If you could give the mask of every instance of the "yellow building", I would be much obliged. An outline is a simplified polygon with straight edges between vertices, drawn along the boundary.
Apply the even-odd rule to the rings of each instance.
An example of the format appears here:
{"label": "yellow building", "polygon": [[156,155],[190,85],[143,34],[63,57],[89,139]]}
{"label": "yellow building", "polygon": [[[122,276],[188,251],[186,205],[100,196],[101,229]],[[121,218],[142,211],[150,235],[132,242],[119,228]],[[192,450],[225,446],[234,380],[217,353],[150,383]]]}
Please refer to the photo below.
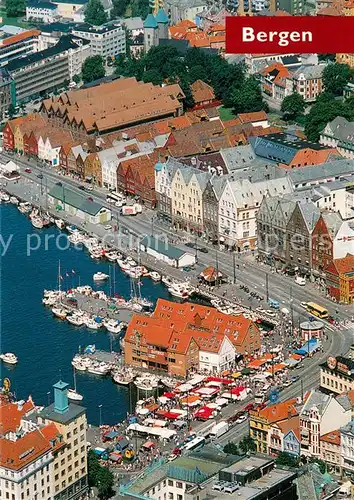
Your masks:
{"label": "yellow building", "polygon": [[336,54],[336,62],[342,64],[346,64],[350,66],[352,68],[354,68],[354,54],[349,54]]}
{"label": "yellow building", "polygon": [[268,432],[271,426],[276,423],[282,422],[297,415],[298,413],[295,407],[296,399],[292,399],[267,407],[261,410],[250,411],[250,437],[255,441],[258,453],[268,453]]}
{"label": "yellow building", "polygon": [[19,126],[17,126],[14,132],[14,148],[19,152],[23,152],[24,150],[23,135],[20,124]]}
{"label": "yellow building", "polygon": [[67,383],[60,381],[53,386],[54,390],[54,403],[44,409],[39,416],[39,423],[54,423],[58,429],[66,445],[55,455],[53,466],[53,471],[54,477],[53,482],[54,500],[77,500],[83,497],[88,490],[87,473],[87,440],[86,435],[87,427],[86,412],[85,408],[77,404],[69,403],[67,393],[69,387]]}

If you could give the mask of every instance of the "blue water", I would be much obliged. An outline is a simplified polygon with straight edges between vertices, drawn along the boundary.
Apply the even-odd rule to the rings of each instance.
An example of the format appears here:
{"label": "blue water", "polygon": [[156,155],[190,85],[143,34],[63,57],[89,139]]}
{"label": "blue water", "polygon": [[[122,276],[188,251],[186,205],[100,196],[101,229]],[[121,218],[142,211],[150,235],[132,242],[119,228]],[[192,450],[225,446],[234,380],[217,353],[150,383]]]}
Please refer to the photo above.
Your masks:
{"label": "blue water", "polygon": [[[8,377],[17,399],[26,399],[31,394],[36,404],[46,405],[49,397],[52,403],[52,385],[61,378],[72,386],[73,380],[71,361],[78,349],[89,344],[96,344],[97,349],[110,350],[110,334],[105,331],[91,331],[84,328],[78,328],[67,323],[53,318],[50,309],[43,306],[41,301],[44,289],[56,289],[58,280],[58,262],[61,262],[62,287],[67,289],[80,283],[93,285],[92,277],[95,272],[100,271],[112,274],[112,265],[104,261],[97,263],[91,259],[86,251],[70,246],[66,249],[58,249],[66,247],[63,234],[56,240],[61,233],[56,227],[37,231],[31,224],[28,218],[11,205],[0,205],[1,236],[5,242],[13,235],[9,248],[1,260],[1,297],[0,352],[14,352],[20,360],[16,366],[0,365],[0,379]],[[88,422],[98,425],[100,416],[98,406],[102,405],[102,422],[109,424],[116,423],[125,417],[130,405],[128,389],[114,384],[111,379],[77,372],[77,389],[85,397],[82,403],[87,409]],[[143,278],[142,295],[155,302],[158,297],[169,298],[168,292],[163,285],[154,283],[148,278]],[[130,298],[130,281],[115,264],[115,292],[127,298]],[[34,248],[37,242],[35,234],[42,239],[39,248],[28,255],[27,247],[28,238]],[[112,335],[113,350],[119,351],[119,343],[116,336]],[[99,287],[109,293],[109,284]]]}

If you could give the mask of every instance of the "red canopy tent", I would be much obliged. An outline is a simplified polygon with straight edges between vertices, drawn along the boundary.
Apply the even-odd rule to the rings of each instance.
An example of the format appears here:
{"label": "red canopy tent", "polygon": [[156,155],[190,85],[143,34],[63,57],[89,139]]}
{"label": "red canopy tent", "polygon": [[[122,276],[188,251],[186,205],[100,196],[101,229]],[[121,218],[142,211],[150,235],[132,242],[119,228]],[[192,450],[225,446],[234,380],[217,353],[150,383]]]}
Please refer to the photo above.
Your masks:
{"label": "red canopy tent", "polygon": [[202,420],[206,420],[212,417],[215,410],[206,406],[204,406],[198,410],[197,411],[195,414],[195,418],[201,419]]}
{"label": "red canopy tent", "polygon": [[234,383],[233,382],[233,380],[229,379],[218,377],[211,376],[207,378],[206,382],[214,382],[221,383],[227,385]]}

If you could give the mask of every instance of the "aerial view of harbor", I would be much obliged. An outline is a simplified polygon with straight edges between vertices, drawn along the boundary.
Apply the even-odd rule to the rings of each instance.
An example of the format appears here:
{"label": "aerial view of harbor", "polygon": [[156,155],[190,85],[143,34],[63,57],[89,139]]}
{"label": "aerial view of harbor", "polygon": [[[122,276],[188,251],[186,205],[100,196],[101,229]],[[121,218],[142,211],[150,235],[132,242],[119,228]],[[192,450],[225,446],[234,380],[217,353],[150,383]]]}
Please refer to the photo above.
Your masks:
{"label": "aerial view of harbor", "polygon": [[[342,43],[354,17],[354,7],[349,1],[311,2],[248,0],[65,0],[35,1],[7,0],[1,4],[0,65],[0,500],[229,500],[348,500],[354,497],[354,57]],[[339,27],[332,40],[341,53],[328,54],[328,26],[334,16]],[[303,32],[307,15],[311,16],[311,32]]]}

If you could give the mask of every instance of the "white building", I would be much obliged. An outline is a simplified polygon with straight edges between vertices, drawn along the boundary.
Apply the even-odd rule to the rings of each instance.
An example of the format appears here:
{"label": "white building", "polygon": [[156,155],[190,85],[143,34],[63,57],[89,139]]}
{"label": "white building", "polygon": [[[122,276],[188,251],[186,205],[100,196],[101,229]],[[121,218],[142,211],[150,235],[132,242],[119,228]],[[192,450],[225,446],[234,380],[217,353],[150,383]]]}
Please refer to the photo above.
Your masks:
{"label": "white building", "polygon": [[26,7],[26,21],[40,21],[44,23],[51,23],[55,22],[56,18],[58,17],[58,13],[57,6],[51,2],[39,1],[34,1],[29,3]]}
{"label": "white building", "polygon": [[102,168],[102,185],[107,188],[112,190],[117,191],[117,169],[119,164],[119,160],[116,152],[114,147],[98,152],[97,154],[99,158]]}
{"label": "white building", "polygon": [[319,209],[339,213],[342,219],[347,220],[354,218],[354,176],[349,179],[342,181],[337,181],[324,184],[314,187],[311,194],[311,198]]}
{"label": "white building", "polygon": [[232,367],[235,360],[236,350],[229,338],[225,335],[215,335],[214,342],[203,345],[203,340],[198,340],[199,348],[199,369],[205,371],[212,373],[219,373]]}
{"label": "white building", "polygon": [[327,395],[313,389],[310,395],[306,401],[300,413],[301,452],[302,455],[317,457],[321,456],[320,436],[324,435],[345,425],[351,420],[351,402],[346,394],[335,397],[331,395]]}
{"label": "white building", "polygon": [[340,443],[341,448],[342,466],[344,471],[352,474],[354,471],[354,421],[351,421],[344,426],[340,429],[341,439]]}
{"label": "white building", "polygon": [[163,7],[170,20],[170,25],[174,25],[183,20],[189,20],[195,23],[197,15],[204,11],[208,11],[208,4],[207,0],[164,0]]}
{"label": "white building", "polygon": [[256,216],[264,196],[272,196],[291,193],[293,190],[291,182],[288,178],[281,178],[254,183],[251,183],[248,179],[236,181],[227,181],[222,192],[219,203],[219,236],[220,242],[225,244],[230,247],[236,247],[239,251],[256,246],[257,230]]}
{"label": "white building", "polygon": [[86,40],[90,41],[91,51],[91,55],[100,55],[104,58],[110,57],[114,58],[120,54],[126,54],[126,36],[125,31],[121,25],[122,24],[107,25],[99,27],[95,27],[84,23],[84,24],[76,26],[72,29],[72,34]]}
{"label": "white building", "polygon": [[149,236],[147,236],[140,241],[140,250],[157,259],[166,263],[172,267],[181,268],[188,266],[193,266],[196,262],[195,255],[170,245],[167,239]]}

